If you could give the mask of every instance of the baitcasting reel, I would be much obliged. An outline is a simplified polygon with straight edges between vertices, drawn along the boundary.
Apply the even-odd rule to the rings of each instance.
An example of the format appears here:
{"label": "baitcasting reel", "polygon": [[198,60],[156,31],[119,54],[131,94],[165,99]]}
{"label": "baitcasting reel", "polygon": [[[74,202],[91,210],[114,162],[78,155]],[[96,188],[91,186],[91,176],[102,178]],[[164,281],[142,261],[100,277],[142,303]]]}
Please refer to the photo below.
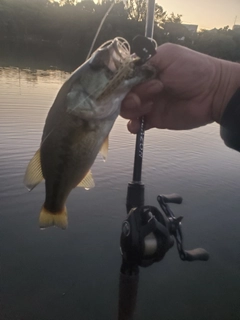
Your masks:
{"label": "baitcasting reel", "polygon": [[126,220],[122,223],[121,244],[121,252],[125,263],[129,266],[138,266],[147,267],[154,263],[162,260],[168,250],[173,246],[175,238],[179,255],[182,260],[192,261],[197,260],[202,260],[207,261],[209,258],[207,251],[201,248],[194,249],[189,251],[183,250],[183,240],[181,228],[181,222],[183,217],[176,218],[169,206],[168,203],[182,204],[182,198],[176,194],[171,195],[158,195],[157,200],[162,210],[161,211],[153,206],[141,206],[136,208],[132,208],[129,213]]}

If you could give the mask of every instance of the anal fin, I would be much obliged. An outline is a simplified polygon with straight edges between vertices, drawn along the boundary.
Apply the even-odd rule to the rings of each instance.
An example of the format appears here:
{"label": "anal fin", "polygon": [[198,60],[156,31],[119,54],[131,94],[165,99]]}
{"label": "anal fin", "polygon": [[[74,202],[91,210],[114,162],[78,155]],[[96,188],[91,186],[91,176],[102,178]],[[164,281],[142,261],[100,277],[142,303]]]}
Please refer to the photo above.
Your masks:
{"label": "anal fin", "polygon": [[91,170],[90,172],[90,169],[86,175],[77,186],[78,187],[83,187],[88,190],[89,189],[93,188],[95,185],[92,175]]}
{"label": "anal fin", "polygon": [[42,171],[40,157],[40,149],[38,149],[38,150],[30,161],[27,167],[26,172],[24,178],[24,183],[25,185],[28,189],[30,191],[38,184],[43,180],[43,176]]}
{"label": "anal fin", "polygon": [[106,161],[108,153],[109,143],[109,136],[107,136],[103,143],[102,148],[101,146],[100,152],[103,157],[103,160]]}

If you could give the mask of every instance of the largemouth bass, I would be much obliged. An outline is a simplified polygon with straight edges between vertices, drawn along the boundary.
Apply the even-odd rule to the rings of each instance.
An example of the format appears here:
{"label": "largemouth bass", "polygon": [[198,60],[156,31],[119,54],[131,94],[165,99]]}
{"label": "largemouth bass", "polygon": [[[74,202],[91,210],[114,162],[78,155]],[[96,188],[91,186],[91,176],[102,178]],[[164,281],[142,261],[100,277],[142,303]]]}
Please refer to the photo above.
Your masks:
{"label": "largemouth bass", "polygon": [[90,59],[73,72],[69,78],[61,87],[47,116],[44,128],[40,147],[28,165],[24,180],[25,184],[30,191],[45,178],[45,201],[40,214],[39,222],[41,229],[54,225],[64,229],[68,226],[67,212],[65,204],[70,191],[77,186],[81,186],[87,189],[94,187],[94,183],[90,169],[99,151],[106,159],[108,148],[108,136],[116,119],[119,114],[121,102],[133,86],[153,77],[155,72],[152,67],[139,65],[137,55],[131,55],[124,39],[117,38],[104,45],[94,52]]}

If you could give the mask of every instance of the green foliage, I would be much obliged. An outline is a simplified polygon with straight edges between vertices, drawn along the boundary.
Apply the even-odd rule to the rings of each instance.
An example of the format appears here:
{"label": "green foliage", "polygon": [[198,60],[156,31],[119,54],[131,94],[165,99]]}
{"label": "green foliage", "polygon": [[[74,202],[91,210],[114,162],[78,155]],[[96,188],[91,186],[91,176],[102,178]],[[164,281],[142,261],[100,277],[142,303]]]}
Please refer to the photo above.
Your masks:
{"label": "green foliage", "polygon": [[232,30],[227,26],[219,29],[207,30],[202,30],[198,33],[198,37],[195,40],[194,49],[207,54],[220,58],[235,61],[240,61],[240,30]]}
{"label": "green foliage", "polygon": [[[140,21],[144,21],[146,20],[147,6],[147,1],[145,0],[127,0],[126,5],[126,11],[129,19],[134,20],[140,22]],[[163,9],[160,5],[156,3],[155,6],[155,23],[159,26],[164,22],[167,16]]]}
{"label": "green foliage", "polygon": [[156,3],[155,6],[155,16],[154,14],[155,23],[156,23],[158,27],[163,27],[164,24],[166,20],[167,16],[167,14],[160,5]]}
{"label": "green foliage", "polygon": [[128,17],[133,20],[139,21],[143,21],[146,19],[146,15],[147,7],[146,0],[128,0],[126,4],[127,8]]}
{"label": "green foliage", "polygon": [[165,20],[165,22],[169,22],[178,24],[182,23],[182,15],[177,14],[176,16],[174,13],[171,13],[170,16],[168,16]]}
{"label": "green foliage", "polygon": [[59,1],[60,5],[60,6],[69,5],[76,5],[77,3],[77,1],[75,0],[61,0]]}

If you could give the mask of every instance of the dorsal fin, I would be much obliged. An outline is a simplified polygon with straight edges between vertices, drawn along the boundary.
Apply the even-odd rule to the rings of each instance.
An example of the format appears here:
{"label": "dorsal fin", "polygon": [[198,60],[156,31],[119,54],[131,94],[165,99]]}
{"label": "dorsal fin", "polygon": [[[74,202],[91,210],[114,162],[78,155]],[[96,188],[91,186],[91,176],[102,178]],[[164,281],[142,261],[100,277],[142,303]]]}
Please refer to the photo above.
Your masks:
{"label": "dorsal fin", "polygon": [[28,189],[30,191],[43,180],[42,170],[41,166],[40,157],[40,149],[38,149],[38,150],[30,161],[27,167],[26,172],[24,178],[24,183],[25,185]]}

